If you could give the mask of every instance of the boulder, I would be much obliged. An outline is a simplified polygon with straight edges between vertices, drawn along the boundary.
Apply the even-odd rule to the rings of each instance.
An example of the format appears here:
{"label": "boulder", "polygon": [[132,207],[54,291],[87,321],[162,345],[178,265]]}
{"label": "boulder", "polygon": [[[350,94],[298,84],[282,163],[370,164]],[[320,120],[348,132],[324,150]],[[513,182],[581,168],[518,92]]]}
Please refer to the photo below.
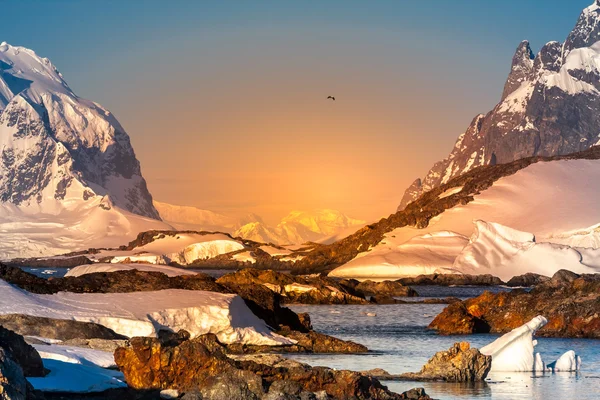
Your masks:
{"label": "boulder", "polygon": [[12,331],[0,326],[0,347],[9,354],[13,361],[20,365],[23,371],[24,376],[29,377],[42,377],[46,375],[42,360],[39,354],[32,346],[25,342],[24,337]]}
{"label": "boulder", "polygon": [[463,342],[454,344],[449,350],[436,353],[423,367],[420,372],[403,374],[402,377],[409,379],[427,381],[469,382],[483,381],[491,369],[492,361],[492,357],[481,354],[478,349],[471,348],[469,343]]}
{"label": "boulder", "polygon": [[516,276],[510,279],[506,284],[507,286],[512,287],[529,287],[533,286],[549,281],[551,278],[539,274],[531,273],[527,273],[522,275]]}
{"label": "boulder", "polygon": [[376,282],[369,280],[361,282],[354,288],[359,292],[365,296],[378,296],[403,297],[417,297],[418,293],[410,287],[404,285],[398,281],[390,281]]}

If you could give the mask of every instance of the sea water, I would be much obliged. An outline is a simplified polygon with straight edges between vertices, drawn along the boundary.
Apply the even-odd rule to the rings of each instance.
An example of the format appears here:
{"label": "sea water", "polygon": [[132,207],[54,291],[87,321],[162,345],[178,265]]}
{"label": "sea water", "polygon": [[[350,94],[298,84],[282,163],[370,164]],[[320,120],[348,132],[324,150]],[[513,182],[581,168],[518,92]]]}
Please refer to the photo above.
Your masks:
{"label": "sea water", "polygon": [[[324,354],[309,355],[305,354],[286,356],[311,365],[359,371],[381,368],[392,374],[418,371],[435,352],[449,349],[455,342],[468,341],[473,346],[479,348],[495,340],[499,335],[484,334],[461,336],[441,336],[425,328],[446,305],[416,304],[399,304],[395,305],[349,305],[313,306],[299,305],[289,307],[298,312],[309,312],[315,330],[347,340],[351,340],[365,345],[372,351],[362,355]],[[538,338],[536,349],[547,363],[555,360],[566,351],[573,350],[583,358],[582,370],[577,373],[492,373],[485,382],[476,384],[460,384],[440,382],[383,382],[389,389],[400,393],[415,387],[424,387],[431,397],[441,399],[496,399],[500,400],[531,399],[600,399],[600,340],[581,339]],[[444,288],[444,294],[465,298],[465,288]],[[482,292],[482,288],[470,289],[469,294]],[[493,288],[494,292],[506,288]],[[373,313],[377,316],[367,316]]]}

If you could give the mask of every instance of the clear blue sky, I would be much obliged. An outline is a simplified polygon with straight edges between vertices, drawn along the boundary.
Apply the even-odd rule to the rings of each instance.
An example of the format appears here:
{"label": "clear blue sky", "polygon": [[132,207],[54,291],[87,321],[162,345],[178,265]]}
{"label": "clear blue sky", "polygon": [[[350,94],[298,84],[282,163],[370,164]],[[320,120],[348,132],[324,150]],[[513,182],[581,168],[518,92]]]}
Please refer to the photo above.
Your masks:
{"label": "clear blue sky", "polygon": [[[254,211],[275,219],[293,208],[337,208],[359,218],[372,219],[393,211],[407,185],[450,151],[455,140],[478,112],[487,112],[498,101],[515,48],[522,39],[529,39],[535,51],[550,40],[563,41],[581,12],[593,0],[497,1],[466,0],[330,1],[92,1],[82,0],[30,1],[2,1],[3,20],[0,26],[0,40],[34,49],[39,54],[52,60],[77,94],[101,103],[115,113],[129,133],[153,195],[159,200],[202,207],[233,214]],[[312,100],[331,94],[340,97],[335,110],[323,110],[323,104]]]}

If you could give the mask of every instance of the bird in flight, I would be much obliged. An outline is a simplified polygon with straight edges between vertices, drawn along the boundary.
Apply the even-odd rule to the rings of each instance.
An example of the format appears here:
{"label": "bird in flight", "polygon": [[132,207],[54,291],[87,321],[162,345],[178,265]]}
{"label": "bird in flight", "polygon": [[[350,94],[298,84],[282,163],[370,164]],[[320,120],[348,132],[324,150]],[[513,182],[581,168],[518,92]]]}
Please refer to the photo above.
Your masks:
{"label": "bird in flight", "polygon": [[335,101],[335,97],[331,96],[328,96],[327,99],[333,99],[331,100]]}

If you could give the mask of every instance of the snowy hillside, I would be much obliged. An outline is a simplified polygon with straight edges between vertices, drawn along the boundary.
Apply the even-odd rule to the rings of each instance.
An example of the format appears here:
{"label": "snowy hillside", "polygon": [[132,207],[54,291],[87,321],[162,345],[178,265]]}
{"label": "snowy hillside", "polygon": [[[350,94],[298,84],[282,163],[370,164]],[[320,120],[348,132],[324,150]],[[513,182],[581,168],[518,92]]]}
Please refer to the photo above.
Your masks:
{"label": "snowy hillside", "polygon": [[227,233],[231,233],[240,223],[234,218],[230,217],[207,210],[205,210],[195,207],[174,205],[162,202],[154,201],[153,204],[163,220],[179,230],[212,231],[218,231]]}
{"label": "snowy hillside", "polygon": [[453,178],[479,166],[505,163],[531,156],[548,156],[568,154],[581,151],[599,143],[600,115],[597,111],[600,107],[600,3],[596,1],[583,11],[575,27],[564,43],[550,42],[543,46],[538,54],[534,55],[527,41],[522,42],[518,47],[513,59],[510,73],[504,88],[500,103],[489,113],[475,117],[466,132],[460,135],[449,157],[435,164],[423,179],[417,179],[406,191],[398,209],[400,210],[426,192],[448,182]]}
{"label": "snowy hillside", "polygon": [[[97,240],[104,245],[115,245],[129,239],[142,229],[170,229],[169,224],[162,224],[158,213],[154,207],[128,136],[123,128],[112,114],[97,104],[77,96],[49,60],[26,48],[12,46],[4,42],[0,46],[0,144],[2,148],[0,168],[0,223],[3,228],[0,235],[0,257],[29,256],[88,247]],[[13,247],[15,242],[23,244],[23,249]]]}
{"label": "snowy hillside", "polygon": [[[333,276],[372,277],[397,277],[438,272],[457,272],[475,274],[490,273],[503,279],[529,272],[551,275],[559,269],[564,268],[579,272],[600,271],[600,251],[593,249],[600,247],[600,210],[597,199],[600,194],[600,160],[576,159],[534,163],[512,175],[497,180],[490,188],[474,196],[474,200],[465,205],[457,205],[431,219],[427,227],[421,229],[407,226],[398,228],[386,234],[383,240],[369,251],[360,253],[356,258],[333,271]],[[458,187],[453,190],[458,194],[462,188]]]}

